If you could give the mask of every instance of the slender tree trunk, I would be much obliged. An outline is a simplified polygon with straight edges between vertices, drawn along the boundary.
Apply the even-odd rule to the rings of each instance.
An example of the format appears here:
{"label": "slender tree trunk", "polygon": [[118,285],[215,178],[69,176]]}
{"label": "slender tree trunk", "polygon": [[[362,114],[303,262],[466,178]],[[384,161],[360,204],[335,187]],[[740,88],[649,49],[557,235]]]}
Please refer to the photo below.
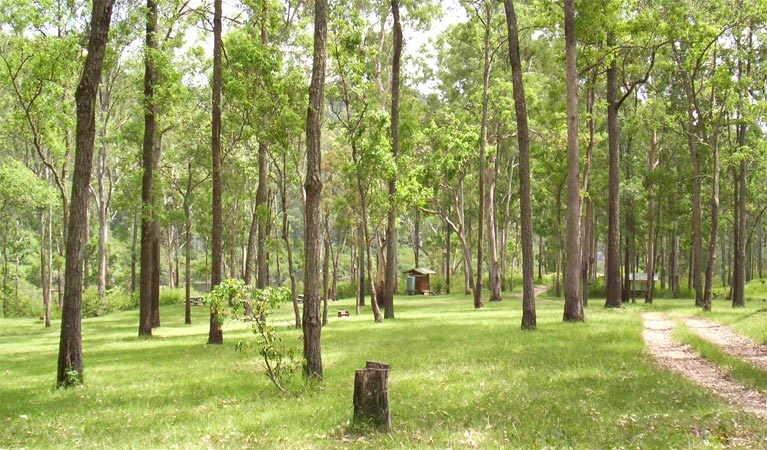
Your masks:
{"label": "slender tree trunk", "polygon": [[415,267],[420,267],[420,258],[419,260],[420,252],[420,230],[421,214],[419,209],[415,209],[415,213],[413,239],[414,261]]}
{"label": "slender tree trunk", "polygon": [[[222,72],[222,0],[214,0],[214,9],[213,32],[214,36],[213,55],[212,115],[211,140],[212,166],[212,227],[211,238],[212,242],[211,269],[211,290],[222,282],[223,260],[224,251],[223,246],[223,227],[222,196],[223,186],[221,170],[221,106]],[[210,318],[208,344],[223,344],[223,334],[217,323],[217,312],[211,310]]]}
{"label": "slender tree trunk", "polygon": [[249,229],[243,275],[243,281],[248,286],[253,286],[253,275],[254,261],[256,257],[257,234],[258,228],[258,208],[254,202],[251,218],[251,224]]}
{"label": "slender tree trunk", "polygon": [[520,55],[517,22],[513,0],[504,0],[509,38],[509,51],[511,63],[513,89],[517,127],[517,134],[520,164],[520,216],[522,232],[522,243],[523,265],[522,269],[523,287],[523,304],[522,329],[533,329],[537,328],[535,306],[533,244],[532,213],[531,174],[527,109],[522,77],[522,68]]}
{"label": "slender tree trunk", "polygon": [[160,303],[159,299],[160,291],[160,281],[161,269],[160,262],[161,258],[160,231],[160,224],[159,220],[156,216],[152,225],[153,231],[152,230],[153,237],[151,245],[152,257],[151,280],[151,320],[153,329],[161,327],[159,309]]}
{"label": "slender tree trunk", "polygon": [[695,302],[696,306],[702,306],[703,295],[701,271],[702,269],[702,261],[701,204],[701,185],[702,183],[700,165],[700,156],[694,130],[692,110],[691,108],[688,115],[690,122],[689,141],[689,145],[692,156],[693,168],[692,220],[692,253],[691,268],[693,284],[696,294]]}
{"label": "slender tree trunk", "polygon": [[46,328],[51,328],[51,292],[49,254],[51,249],[47,245],[47,239],[50,221],[47,216],[49,211],[45,210],[40,213],[40,254],[41,268],[40,272],[44,311],[44,323]]}
{"label": "slender tree trunk", "polygon": [[132,295],[136,291],[137,272],[136,268],[137,264],[138,228],[139,230],[139,214],[134,214],[133,225],[132,241],[131,248],[131,273],[130,284],[129,288]]}
{"label": "slender tree trunk", "polygon": [[[609,166],[608,185],[609,189],[608,228],[608,236],[606,262],[606,274],[607,296],[604,307],[617,308],[622,306],[622,297],[620,265],[620,130],[618,121],[617,80],[617,62],[613,58],[607,70],[607,96],[608,110],[607,119]],[[614,40],[613,35],[608,35],[608,42],[611,46]]]}
{"label": "slender tree trunk", "polygon": [[[590,276],[591,271],[593,267],[591,261],[595,252],[592,252],[592,243],[594,239],[594,214],[593,203],[589,195],[583,201],[586,203],[585,214],[581,206],[582,217],[581,220],[581,276],[582,304],[585,308],[588,304]],[[588,193],[590,177],[590,172],[596,138],[596,128],[594,116],[594,108],[596,93],[597,70],[593,69],[591,79],[586,99],[587,116],[589,135],[589,142],[587,147],[581,189],[583,193]]]}
{"label": "slender tree trunk", "polygon": [[154,229],[153,225],[155,214],[154,210],[153,179],[155,149],[156,123],[157,107],[155,103],[154,95],[157,78],[155,70],[155,53],[160,50],[156,33],[157,25],[157,4],[155,0],[147,0],[146,21],[145,52],[144,61],[145,65],[144,84],[144,130],[142,160],[143,169],[141,225],[140,288],[139,336],[152,336],[152,295],[153,291],[152,272],[155,262],[153,256],[152,245],[154,238]]}
{"label": "slender tree trunk", "polygon": [[358,249],[357,253],[358,263],[358,281],[357,290],[356,313],[359,316],[361,306],[365,306],[365,250],[366,246],[365,241],[365,234],[362,228],[363,224],[360,224],[358,228]]}
{"label": "slender tree trunk", "polygon": [[323,304],[322,319],[322,325],[324,326],[328,324],[328,294],[330,270],[330,257],[331,245],[329,231],[326,223],[323,241],[323,246],[324,250],[322,260],[322,291],[321,296]]}
{"label": "slender tree trunk", "polygon": [[[397,177],[395,171],[388,182],[388,191],[390,204],[387,218],[386,239],[386,270],[383,296],[384,318],[394,318],[394,296],[397,286],[397,231],[396,227],[397,211],[395,199],[397,191],[396,186]],[[399,151],[399,124],[400,70],[403,41],[402,27],[400,21],[400,13],[399,0],[391,0],[394,40],[391,91],[392,98],[391,111],[391,124],[392,154],[396,165],[397,164]]]}
{"label": "slender tree trunk", "polygon": [[581,288],[581,238],[580,231],[581,207],[578,138],[578,104],[575,23],[575,7],[574,0],[565,0],[564,7],[567,92],[567,147],[568,159],[567,184],[568,188],[567,215],[567,252],[565,286],[565,303],[563,317],[563,321],[579,322],[584,320],[583,302]]}
{"label": "slender tree trunk", "polygon": [[[736,170],[737,175],[735,188],[736,194],[734,234],[734,259],[733,290],[732,307],[745,307],[746,253],[746,223],[747,219],[746,210],[747,189],[746,168],[746,160],[741,160]],[[747,129],[746,125],[740,124],[736,127],[737,133],[737,142],[739,146],[745,145]]]}
{"label": "slender tree trunk", "polygon": [[446,225],[446,232],[445,230],[446,237],[446,241],[445,245],[446,247],[446,262],[445,277],[446,293],[449,294],[451,293],[451,251],[451,234],[452,228],[448,225]]}
{"label": "slender tree trunk", "polygon": [[[185,283],[185,324],[189,325],[192,323],[191,318],[191,257],[192,237],[191,226],[192,228],[191,213],[191,206],[189,198],[190,192],[190,183],[187,184],[187,195],[184,200],[185,226],[185,246],[184,250],[185,266],[185,272],[184,277]],[[191,173],[189,176],[189,181],[191,181]],[[191,168],[191,161],[188,166]]]}
{"label": "slender tree trunk", "polygon": [[262,289],[267,286],[268,272],[267,238],[268,234],[267,231],[270,212],[268,204],[267,182],[268,178],[268,147],[264,142],[260,142],[258,152],[258,161],[259,179],[256,196],[256,211],[255,215],[258,221],[257,279],[256,284],[257,288]]}
{"label": "slender tree trunk", "polygon": [[81,266],[82,260],[82,246],[86,237],[82,231],[88,212],[88,187],[90,182],[95,136],[95,109],[103,62],[107,42],[113,4],[111,0],[93,0],[87,52],[83,70],[75,96],[77,111],[75,166],[72,181],[72,190],[66,250],[66,279],[58,360],[57,385],[66,387],[81,383],[83,379],[81,328],[82,278]]}
{"label": "slender tree trunk", "polygon": [[655,228],[655,187],[652,180],[652,174],[654,169],[658,151],[657,132],[652,130],[650,150],[648,154],[647,169],[647,174],[648,180],[646,184],[648,186],[647,193],[648,197],[647,216],[647,225],[648,223],[646,246],[646,260],[647,290],[645,296],[645,304],[653,304],[655,265]]}
{"label": "slender tree trunk", "polygon": [[320,218],[319,209],[322,189],[321,172],[321,132],[324,109],[324,93],[327,37],[327,0],[314,0],[314,48],[312,78],[309,93],[309,105],[307,114],[306,133],[307,148],[306,157],[306,165],[307,169],[305,183],[306,200],[305,209],[305,248],[303,334],[304,376],[309,379],[323,380],[321,349],[320,291],[319,276],[321,248]]}
{"label": "slender tree trunk", "polygon": [[711,224],[708,253],[708,260],[706,269],[704,294],[702,300],[701,306],[704,311],[710,311],[712,306],[712,287],[714,275],[714,267],[716,259],[716,242],[718,231],[719,190],[719,180],[720,174],[717,138],[714,136],[714,142],[711,146],[713,165],[713,181],[710,211],[711,217]]}

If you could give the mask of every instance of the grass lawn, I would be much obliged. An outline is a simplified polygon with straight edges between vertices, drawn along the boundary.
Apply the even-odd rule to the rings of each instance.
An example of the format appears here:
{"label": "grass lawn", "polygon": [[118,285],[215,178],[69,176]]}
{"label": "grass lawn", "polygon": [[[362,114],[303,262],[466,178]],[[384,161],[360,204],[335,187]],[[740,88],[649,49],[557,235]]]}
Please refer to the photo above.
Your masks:
{"label": "grass lawn", "polygon": [[[734,410],[716,395],[706,392],[679,376],[656,369],[645,354],[639,310],[649,307],[631,304],[625,310],[605,311],[599,299],[588,308],[586,324],[562,324],[562,300],[538,300],[538,331],[520,331],[521,301],[515,297],[474,311],[470,296],[452,296],[396,298],[396,319],[375,325],[368,307],[362,316],[340,319],[333,317],[340,307],[354,311],[352,299],[331,303],[331,322],[323,331],[324,383],[319,387],[298,390],[293,396],[282,396],[263,374],[254,357],[235,352],[235,341],[255,338],[244,323],[226,323],[223,346],[207,346],[207,309],[194,307],[193,326],[183,325],[183,306],[165,306],[161,312],[163,324],[152,339],[137,339],[138,311],[123,312],[82,322],[86,385],[72,390],[53,390],[58,344],[58,322],[48,331],[30,319],[0,319],[0,448],[409,448],[718,448],[722,447],[767,448],[767,428],[757,417]],[[359,435],[349,429],[354,371],[370,359],[391,363],[390,396],[394,433]],[[285,306],[275,317],[284,339],[300,346],[300,332],[289,328],[291,309]],[[723,301],[714,306],[743,324],[762,318],[753,307],[736,311],[725,310]],[[689,309],[690,301],[661,300],[648,308],[662,310]]]}

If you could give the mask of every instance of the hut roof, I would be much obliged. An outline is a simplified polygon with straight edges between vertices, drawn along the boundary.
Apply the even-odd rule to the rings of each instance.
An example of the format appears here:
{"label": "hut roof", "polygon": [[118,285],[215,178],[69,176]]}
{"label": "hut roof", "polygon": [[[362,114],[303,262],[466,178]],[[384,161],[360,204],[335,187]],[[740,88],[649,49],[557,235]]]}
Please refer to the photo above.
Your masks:
{"label": "hut roof", "polygon": [[408,270],[407,270],[402,273],[405,273],[417,275],[425,275],[436,274],[436,272],[428,268],[416,268]]}

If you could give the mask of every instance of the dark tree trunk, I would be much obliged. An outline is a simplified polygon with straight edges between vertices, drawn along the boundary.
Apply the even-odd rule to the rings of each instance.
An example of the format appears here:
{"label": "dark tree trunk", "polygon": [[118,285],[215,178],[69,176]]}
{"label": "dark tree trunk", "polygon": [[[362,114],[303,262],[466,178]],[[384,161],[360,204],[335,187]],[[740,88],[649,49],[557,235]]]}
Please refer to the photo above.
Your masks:
{"label": "dark tree trunk", "polygon": [[254,262],[256,259],[256,252],[258,225],[258,208],[254,202],[251,218],[251,224],[249,229],[243,273],[243,281],[248,286],[253,286],[253,274]]}
{"label": "dark tree trunk", "polygon": [[192,323],[191,318],[191,254],[192,238],[191,229],[192,225],[191,216],[191,206],[189,196],[191,189],[191,161],[188,165],[189,171],[189,175],[187,187],[187,195],[184,200],[185,226],[185,246],[184,250],[185,264],[185,273],[184,277],[185,281],[185,324],[189,325]]}
{"label": "dark tree trunk", "polygon": [[[617,308],[622,306],[622,292],[620,266],[620,133],[618,118],[618,112],[619,106],[617,98],[617,62],[613,58],[607,70],[607,97],[608,111],[607,118],[608,140],[609,168],[608,182],[609,192],[607,253],[606,258],[606,279],[607,293],[605,307]],[[607,39],[611,45],[614,38],[610,35]]]}
{"label": "dark tree trunk", "polygon": [[160,315],[159,311],[160,301],[159,302],[161,269],[160,262],[161,258],[160,255],[161,251],[160,240],[160,224],[159,220],[155,215],[155,219],[152,225],[152,231],[153,237],[151,245],[152,256],[151,279],[151,325],[153,329],[160,327]]}
{"label": "dark tree trunk", "polygon": [[328,324],[328,294],[330,270],[330,261],[331,245],[329,231],[326,222],[326,228],[323,241],[324,245],[322,268],[322,289],[321,296],[323,304],[322,321],[322,325],[324,326]]}
{"label": "dark tree trunk", "polygon": [[50,218],[48,215],[48,210],[44,210],[40,215],[40,257],[41,267],[40,272],[44,311],[44,324],[46,328],[51,328],[51,303],[50,250],[48,238],[50,235]]}
{"label": "dark tree trunk", "polygon": [[259,143],[258,160],[259,179],[256,196],[256,215],[258,222],[257,278],[256,283],[257,288],[262,289],[266,287],[268,283],[268,260],[267,247],[268,225],[270,212],[269,210],[267,186],[268,176],[268,146],[263,142]]}
{"label": "dark tree trunk", "polygon": [[359,314],[359,306],[365,306],[365,252],[365,234],[360,223],[358,231],[358,248],[357,252],[358,264],[358,279],[357,292],[356,313]]}
{"label": "dark tree trunk", "polygon": [[146,21],[145,52],[144,61],[145,65],[144,86],[144,130],[142,160],[143,169],[142,194],[141,229],[140,284],[139,336],[152,336],[153,289],[152,274],[155,263],[153,256],[152,245],[155,237],[153,224],[155,215],[154,209],[153,178],[155,150],[156,124],[157,107],[155,101],[154,95],[157,78],[154,59],[159,47],[156,31],[157,27],[157,4],[155,0],[147,0]]}
{"label": "dark tree trunk", "polygon": [[504,0],[509,38],[509,50],[512,72],[513,93],[514,97],[520,165],[520,216],[522,232],[521,236],[523,260],[522,274],[523,282],[523,304],[522,329],[533,329],[537,328],[535,305],[533,243],[531,176],[529,138],[527,110],[522,77],[522,69],[519,45],[517,22],[513,0]]}
{"label": "dark tree trunk", "polygon": [[648,154],[647,167],[648,204],[647,209],[647,222],[648,226],[646,244],[646,262],[647,290],[645,296],[645,304],[653,304],[654,286],[655,262],[655,239],[656,235],[655,220],[655,212],[656,207],[655,188],[652,176],[654,169],[658,151],[657,132],[653,130],[651,138],[650,150]]}
{"label": "dark tree trunk", "polygon": [[567,83],[567,152],[568,156],[567,187],[568,185],[566,244],[567,256],[566,261],[564,321],[579,322],[584,321],[584,316],[582,294],[580,285],[581,279],[581,241],[580,228],[581,208],[578,137],[578,104],[575,25],[575,9],[574,0],[565,0],[564,5],[565,39]]}
{"label": "dark tree trunk", "polygon": [[307,113],[306,133],[307,149],[306,158],[307,168],[305,184],[306,199],[305,212],[305,247],[303,337],[304,374],[307,379],[322,380],[323,376],[321,353],[320,282],[321,230],[321,218],[319,212],[322,188],[321,173],[321,132],[324,109],[324,91],[326,60],[327,30],[327,0],[314,0],[314,48],[312,78],[309,93],[309,105]]}
{"label": "dark tree trunk", "polygon": [[[384,318],[394,318],[394,295],[397,288],[397,231],[396,227],[397,209],[395,201],[397,176],[396,170],[388,182],[388,191],[390,204],[387,218],[386,239],[386,269],[383,294]],[[394,44],[393,52],[391,92],[392,97],[391,112],[391,124],[392,154],[396,165],[398,159],[399,149],[399,119],[400,87],[400,75],[401,57],[403,45],[403,35],[400,20],[399,0],[391,0],[393,23]]]}
{"label": "dark tree trunk", "polygon": [[136,286],[137,272],[136,274],[137,258],[138,235],[139,223],[139,215],[135,213],[133,223],[133,228],[131,250],[131,271],[130,286],[129,286],[131,294],[135,293]]}
{"label": "dark tree trunk", "polygon": [[[211,139],[212,163],[212,223],[211,290],[222,282],[223,260],[224,253],[223,246],[222,194],[223,188],[221,169],[222,158],[221,151],[221,106],[222,70],[222,0],[214,0],[214,12],[213,31],[214,35],[213,58],[212,111],[212,135]],[[223,344],[223,333],[217,324],[216,312],[211,312],[208,344]]]}
{"label": "dark tree trunk", "polygon": [[446,225],[446,242],[445,244],[446,248],[445,281],[446,293],[449,294],[451,293],[451,273],[452,269],[451,262],[451,234],[452,228],[448,225]]}
{"label": "dark tree trunk", "polygon": [[419,260],[420,252],[420,233],[421,213],[419,209],[415,209],[415,213],[413,239],[414,261],[415,267],[420,267],[420,258]]}
{"label": "dark tree trunk", "polygon": [[[746,175],[746,160],[741,160],[736,170],[737,175],[735,187],[736,197],[735,196],[734,246],[734,269],[732,286],[733,290],[732,307],[745,307],[746,253],[746,222],[747,218],[746,211],[747,186]],[[746,141],[746,133],[747,129],[746,125],[741,124],[737,126],[737,141],[739,145],[744,145]]]}
{"label": "dark tree trunk", "polygon": [[109,0],[94,0],[93,2],[87,52],[83,70],[75,95],[76,109],[76,141],[75,166],[72,181],[72,190],[66,250],[65,289],[63,304],[62,321],[59,348],[57,378],[57,385],[67,387],[81,383],[83,378],[81,325],[82,285],[82,250],[86,237],[82,231],[88,212],[88,201],[95,136],[95,111],[98,87],[100,83],[104,55],[107,43],[113,3]]}

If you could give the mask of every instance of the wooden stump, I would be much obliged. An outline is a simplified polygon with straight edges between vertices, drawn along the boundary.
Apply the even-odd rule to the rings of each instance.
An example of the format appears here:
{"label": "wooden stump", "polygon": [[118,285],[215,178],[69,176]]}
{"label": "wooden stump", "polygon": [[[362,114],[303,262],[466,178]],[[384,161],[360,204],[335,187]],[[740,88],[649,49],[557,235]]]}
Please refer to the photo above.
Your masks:
{"label": "wooden stump", "polygon": [[375,427],[387,431],[391,429],[391,421],[388,394],[388,384],[389,364],[371,361],[367,361],[365,369],[357,369],[355,374],[353,404],[354,408],[354,423]]}

